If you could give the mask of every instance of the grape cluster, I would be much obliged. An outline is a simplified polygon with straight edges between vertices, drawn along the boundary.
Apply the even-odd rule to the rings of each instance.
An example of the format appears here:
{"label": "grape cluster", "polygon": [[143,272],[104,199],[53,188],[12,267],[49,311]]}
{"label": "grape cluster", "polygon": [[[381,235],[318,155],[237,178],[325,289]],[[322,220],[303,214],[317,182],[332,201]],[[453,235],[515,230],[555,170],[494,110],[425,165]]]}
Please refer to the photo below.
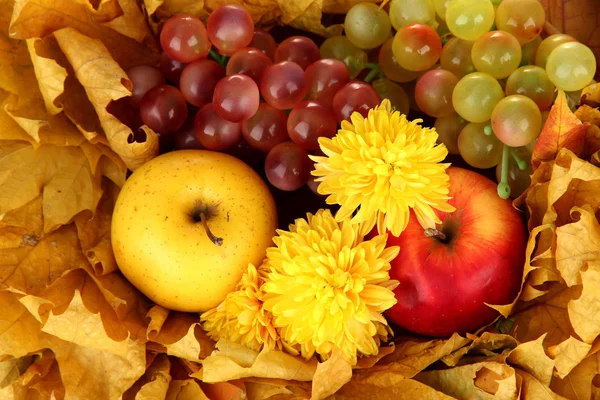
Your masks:
{"label": "grape cluster", "polygon": [[306,185],[316,192],[316,185],[310,173],[313,166],[308,154],[319,154],[318,138],[335,136],[341,122],[357,111],[364,116],[384,98],[389,100],[393,109],[405,113],[424,114],[434,119],[433,125],[451,154],[460,155],[471,167],[483,169],[496,167],[502,197],[519,195],[529,184],[531,150],[560,88],[564,91],[574,107],[582,89],[593,81],[596,65],[592,51],[569,35],[557,34],[542,38],[545,15],[539,0],[393,0],[382,6],[371,3],[358,3],[345,16],[344,33],[316,42],[305,36],[291,36],[278,43],[270,33],[255,27],[250,14],[242,7],[235,5],[220,6],[213,11],[206,22],[189,15],[175,15],[164,24],[159,37],[163,52],[159,68],[139,66],[127,71],[134,88],[129,104],[139,109],[140,121],[158,133],[162,142],[172,141],[175,149],[202,148],[244,156],[252,151],[261,154],[258,158],[268,181],[281,191],[294,191]]}

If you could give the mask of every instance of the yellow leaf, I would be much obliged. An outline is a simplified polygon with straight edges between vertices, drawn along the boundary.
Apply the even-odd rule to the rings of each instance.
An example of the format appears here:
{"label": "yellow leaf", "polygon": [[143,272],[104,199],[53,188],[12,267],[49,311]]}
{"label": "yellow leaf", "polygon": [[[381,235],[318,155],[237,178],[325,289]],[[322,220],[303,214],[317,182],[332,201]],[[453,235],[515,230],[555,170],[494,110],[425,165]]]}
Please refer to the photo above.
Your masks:
{"label": "yellow leaf", "polygon": [[204,393],[198,383],[195,380],[192,379],[188,380],[175,380],[171,381],[168,391],[166,395],[165,400],[210,400]]}
{"label": "yellow leaf", "polygon": [[145,131],[146,137],[144,142],[140,143],[134,141],[130,143],[133,133],[130,129],[107,110],[107,108],[111,102],[131,95],[131,83],[120,65],[115,61],[102,41],[85,36],[70,28],[64,28],[54,33],[59,45],[72,66],[79,81],[83,86],[100,119],[101,124],[112,149],[119,154],[130,169],[135,169],[158,154],[158,138],[154,132],[146,127]]}
{"label": "yellow leaf", "polygon": [[[573,327],[578,336],[588,343],[592,343],[600,334],[600,263],[597,261],[587,263],[587,269],[581,271],[582,284],[583,288],[580,298],[570,301],[568,308],[570,320]],[[598,222],[594,219],[596,226]]]}
{"label": "yellow leaf", "polygon": [[[301,358],[292,356],[281,351],[264,349],[259,354],[242,346],[222,339],[216,344],[217,350],[213,354],[202,361],[202,371],[191,375],[205,382],[221,382],[248,377],[271,378],[301,381],[311,381],[317,367],[317,361],[313,358],[307,362]],[[249,354],[254,359],[249,363],[239,364],[239,358],[240,352],[246,360]]]}
{"label": "yellow leaf", "polygon": [[[158,333],[153,334],[152,341],[163,346],[167,354],[182,358],[190,361],[197,362],[210,355],[213,350],[214,343],[201,328],[199,315],[177,312],[170,312],[166,320],[160,326],[154,325],[152,329],[159,329]],[[152,308],[152,313],[148,315],[152,318],[162,315],[158,309]]]}
{"label": "yellow leaf", "polygon": [[591,349],[591,345],[584,343],[573,337],[569,337],[569,338],[555,346],[547,348],[550,355],[555,359],[557,375],[563,377],[570,373],[587,355]]}
{"label": "yellow leaf", "polygon": [[170,374],[171,364],[169,360],[165,354],[158,354],[152,361],[141,378],[124,393],[123,400],[161,400],[165,398],[172,378]]}
{"label": "yellow leaf", "polygon": [[[155,39],[149,27],[146,23],[144,15],[136,0],[118,0],[118,6],[122,10],[123,14],[109,21],[101,24],[118,32],[143,44],[147,47],[156,50],[157,48]],[[117,1],[113,0],[116,5]]]}
{"label": "yellow leaf", "polygon": [[313,379],[311,400],[317,400],[324,399],[338,391],[343,386],[351,380],[352,376],[352,366],[344,359],[340,349],[334,348],[329,359],[322,363],[318,363]]}
{"label": "yellow leaf", "polygon": [[38,38],[26,39],[27,46],[32,62],[40,90],[43,97],[46,109],[50,115],[54,115],[62,111],[62,107],[55,104],[57,97],[63,93],[65,81],[67,77],[67,71],[55,60],[42,54],[55,54],[60,51],[54,38],[50,36],[43,40]]}
{"label": "yellow leaf", "polygon": [[516,376],[513,368],[503,364],[494,362],[482,362],[480,363],[460,366],[445,370],[436,370],[423,372],[416,376],[415,379],[433,388],[457,399],[470,399],[475,398],[479,399],[512,400],[517,397]]}
{"label": "yellow leaf", "polygon": [[553,391],[546,385],[540,382],[531,375],[521,370],[516,369],[517,378],[521,380],[520,389],[520,399],[541,400],[568,400]]}
{"label": "yellow leaf", "polygon": [[33,361],[33,356],[23,356],[25,357],[15,358],[0,362],[0,389],[10,385],[18,379],[27,369]]}
{"label": "yellow leaf", "polygon": [[146,318],[148,321],[148,326],[146,336],[148,340],[154,340],[158,334],[169,315],[170,312],[171,311],[161,306],[155,305],[148,311]]}
{"label": "yellow leaf", "polygon": [[467,335],[472,341],[472,343],[455,351],[447,356],[443,357],[442,360],[447,366],[454,366],[467,363],[471,364],[485,359],[485,361],[493,361],[504,362],[510,353],[517,345],[516,339],[508,335],[488,332],[483,332],[481,336]]}
{"label": "yellow leaf", "polygon": [[543,344],[546,335],[545,334],[536,339],[536,340],[519,344],[510,354],[508,358],[509,363],[519,367],[528,373],[539,382],[547,386],[549,385],[553,375],[555,362],[546,353],[544,349]]}
{"label": "yellow leaf", "polygon": [[597,386],[597,377],[600,373],[600,354],[597,353],[585,359],[580,363],[566,376],[562,378],[558,377],[552,380],[550,387],[556,393],[568,399],[598,399],[592,395],[595,386]]}

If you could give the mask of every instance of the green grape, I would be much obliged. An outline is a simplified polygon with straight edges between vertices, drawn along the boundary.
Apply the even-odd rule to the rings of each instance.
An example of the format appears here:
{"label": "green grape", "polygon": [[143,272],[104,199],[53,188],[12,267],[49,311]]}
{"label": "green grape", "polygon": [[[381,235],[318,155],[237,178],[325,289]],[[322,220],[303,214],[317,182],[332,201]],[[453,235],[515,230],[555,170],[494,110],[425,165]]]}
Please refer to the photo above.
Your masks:
{"label": "green grape", "polygon": [[494,108],[492,113],[491,122],[493,130],[500,141],[509,146],[514,147],[525,146],[537,137],[541,131],[542,123],[541,113],[535,102],[527,97],[520,95],[509,95],[501,100]]}
{"label": "green grape", "polygon": [[529,42],[541,33],[543,29],[545,21],[545,14],[543,6],[539,0],[505,0],[497,7],[495,20],[497,29],[505,31],[515,36],[521,45]]}
{"label": "green grape", "polygon": [[461,78],[470,73],[475,72],[475,68],[472,62],[471,56],[471,52],[474,42],[472,41],[467,41],[457,38],[451,38],[443,47],[440,59],[440,63],[442,68],[451,72],[459,78]]}
{"label": "green grape", "polygon": [[468,123],[455,112],[449,116],[437,118],[435,121],[434,126],[438,134],[438,138],[437,143],[444,143],[450,154],[459,154],[458,143],[458,136],[462,130]]}
{"label": "green grape", "polygon": [[446,12],[448,5],[450,2],[450,0],[433,0],[435,11],[437,15],[441,20],[445,21],[446,16]]}
{"label": "green grape", "polygon": [[389,14],[391,23],[396,30],[400,30],[404,26],[414,23],[418,23],[428,25],[432,27],[436,27],[437,23],[435,18],[436,12],[431,0],[392,0],[389,9]]}
{"label": "green grape", "polygon": [[556,94],[554,85],[550,80],[545,70],[537,66],[529,65],[517,69],[508,78],[506,85],[505,93],[508,95],[518,94],[523,95],[533,100],[538,106],[541,111],[548,109],[554,101]]}
{"label": "green grape", "polygon": [[546,68],[547,60],[550,54],[555,48],[561,44],[571,42],[577,42],[577,40],[571,36],[564,34],[555,34],[547,37],[548,38],[543,39],[538,48],[535,57],[535,64],[542,68]]}
{"label": "green grape", "polygon": [[357,47],[344,36],[334,36],[325,40],[320,47],[320,54],[321,58],[333,58],[343,62],[347,67],[351,79],[355,78],[364,69],[364,65],[368,60],[368,55],[362,50]]}
{"label": "green grape", "polygon": [[[531,164],[529,160],[531,158],[531,154],[526,147],[521,147],[513,149],[526,163],[526,168],[523,170],[520,169],[517,162],[512,155],[509,157],[508,164],[508,177],[507,182],[511,190],[510,197],[514,199],[518,197],[529,188],[531,181],[531,176],[533,173]],[[496,168],[496,178],[499,183],[501,179],[502,164],[498,164]],[[528,155],[528,158],[522,155]]]}
{"label": "green grape", "polygon": [[538,35],[536,38],[522,46],[522,54],[520,66],[535,65],[535,60],[537,51],[539,47],[542,42],[542,38]]}
{"label": "green grape", "polygon": [[388,39],[380,49],[378,59],[379,65],[382,71],[387,78],[393,81],[403,83],[412,81],[419,77],[422,73],[421,71],[410,71],[401,67],[396,60],[392,50],[393,39]]}
{"label": "green grape", "polygon": [[390,19],[387,13],[377,5],[372,3],[358,3],[351,8],[346,15],[344,23],[344,32],[347,38],[356,46],[362,49],[372,49],[380,46],[389,38],[391,31],[391,26]]}
{"label": "green grape", "polygon": [[378,94],[381,100],[388,99],[391,105],[392,111],[398,111],[403,114],[407,115],[410,110],[410,102],[409,97],[405,90],[399,85],[387,79],[379,79],[372,82],[372,86]]}
{"label": "green grape", "polygon": [[392,45],[392,50],[395,57],[401,67],[411,71],[423,71],[433,67],[440,57],[442,48],[441,41],[435,30],[429,26],[422,24],[412,24],[403,27],[396,33]]}
{"label": "green grape", "polygon": [[467,75],[458,82],[452,94],[452,102],[456,112],[467,121],[481,123],[491,119],[492,111],[498,102],[504,97],[504,93],[499,82],[491,76],[487,74],[479,72],[475,72]]}
{"label": "green grape", "polygon": [[474,42],[471,53],[472,62],[477,70],[488,74],[498,79],[505,78],[509,76],[519,65],[521,60],[521,47],[515,37],[505,31],[492,31],[483,35]]}
{"label": "green grape", "polygon": [[503,145],[494,134],[490,132],[490,126],[489,121],[481,123],[470,123],[463,128],[458,137],[458,147],[460,154],[466,163],[475,168],[484,169],[491,168],[499,164],[502,160]]}
{"label": "green grape", "polygon": [[421,110],[428,115],[434,117],[442,117],[450,115],[454,113],[452,102],[452,94],[455,87],[458,82],[458,78],[450,72],[442,69],[434,69],[427,72],[418,79],[415,88],[415,100]]}
{"label": "green grape", "polygon": [[554,49],[548,58],[546,65],[546,70],[550,79],[556,87],[565,91],[574,91],[582,89],[587,86],[594,76],[596,72],[596,60],[592,51],[585,45],[578,42],[569,42],[561,44]]}
{"label": "green grape", "polygon": [[450,30],[455,36],[464,40],[468,40],[472,41],[490,30],[494,22],[494,8],[490,0],[451,0],[447,7],[446,14],[446,22]]}

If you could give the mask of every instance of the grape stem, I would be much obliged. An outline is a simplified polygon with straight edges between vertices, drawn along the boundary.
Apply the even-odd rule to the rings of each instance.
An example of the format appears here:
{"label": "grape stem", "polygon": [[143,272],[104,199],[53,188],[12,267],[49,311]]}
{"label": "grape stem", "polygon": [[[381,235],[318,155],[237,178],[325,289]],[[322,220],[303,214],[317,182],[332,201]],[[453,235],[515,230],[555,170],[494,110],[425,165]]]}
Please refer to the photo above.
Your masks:
{"label": "grape stem", "polygon": [[515,148],[511,148],[510,151],[511,154],[514,160],[515,160],[517,164],[519,169],[523,171],[524,170],[527,168],[527,162],[520,157],[517,152]]}
{"label": "grape stem", "polygon": [[216,245],[218,246],[222,246],[223,244],[223,238],[215,236],[210,229],[207,222],[207,217],[205,212],[200,212],[199,216],[202,224],[205,230],[207,235],[212,242]]}
{"label": "grape stem", "polygon": [[364,79],[365,83],[369,83],[374,79],[381,73],[382,73],[380,66],[376,63],[365,63],[364,66],[371,69],[367,76]]}
{"label": "grape stem", "polygon": [[508,167],[510,152],[510,148],[508,145],[504,145],[503,149],[502,160],[501,178],[497,190],[498,194],[501,198],[505,199],[509,198],[511,191],[510,187],[507,182],[508,180]]}
{"label": "grape stem", "polygon": [[220,65],[224,68],[225,68],[227,61],[227,57],[216,52],[215,50],[211,49],[209,52],[209,53],[217,62]]}

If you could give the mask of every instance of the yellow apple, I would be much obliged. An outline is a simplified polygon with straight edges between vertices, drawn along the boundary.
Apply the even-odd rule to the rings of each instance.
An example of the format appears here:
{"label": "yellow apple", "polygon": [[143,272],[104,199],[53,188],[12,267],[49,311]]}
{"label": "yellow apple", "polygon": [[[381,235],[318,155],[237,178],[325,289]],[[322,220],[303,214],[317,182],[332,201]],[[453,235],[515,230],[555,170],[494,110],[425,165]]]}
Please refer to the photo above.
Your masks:
{"label": "yellow apple", "polygon": [[277,225],[277,215],[274,201],[266,185],[254,170],[236,158],[226,154],[203,150],[184,150],[164,154],[145,163],[128,178],[119,195],[114,210],[111,231],[113,248],[118,266],[126,278],[152,301],[171,310],[190,312],[202,312],[218,305],[235,288],[249,262],[259,266],[265,256],[267,247],[271,246]]}

